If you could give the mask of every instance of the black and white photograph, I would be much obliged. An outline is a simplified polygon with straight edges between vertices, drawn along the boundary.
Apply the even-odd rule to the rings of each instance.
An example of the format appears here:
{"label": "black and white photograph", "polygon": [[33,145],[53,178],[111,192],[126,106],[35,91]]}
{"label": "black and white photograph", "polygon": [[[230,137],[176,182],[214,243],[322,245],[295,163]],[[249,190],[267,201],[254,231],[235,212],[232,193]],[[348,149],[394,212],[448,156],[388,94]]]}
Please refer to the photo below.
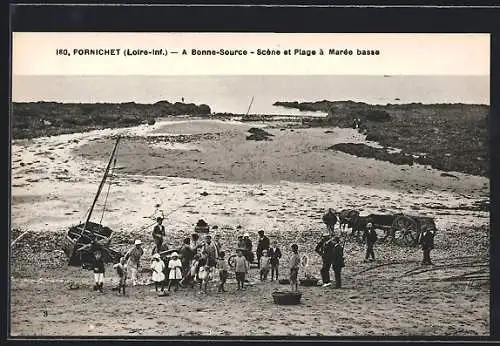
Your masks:
{"label": "black and white photograph", "polygon": [[11,130],[10,334],[14,337],[291,336],[490,336],[490,156],[488,129],[490,110],[490,35],[484,34],[108,33],[21,33],[13,33]]}

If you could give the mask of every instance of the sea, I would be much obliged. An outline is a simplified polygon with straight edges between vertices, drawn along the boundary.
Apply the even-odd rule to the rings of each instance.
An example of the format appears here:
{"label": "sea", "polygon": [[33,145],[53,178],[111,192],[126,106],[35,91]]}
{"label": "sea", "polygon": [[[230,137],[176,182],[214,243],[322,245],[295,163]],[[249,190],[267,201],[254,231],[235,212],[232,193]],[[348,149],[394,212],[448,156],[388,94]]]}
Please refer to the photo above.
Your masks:
{"label": "sea", "polygon": [[68,103],[122,103],[126,102],[147,103],[154,103],[162,100],[209,105],[214,112],[286,115],[318,115],[318,113],[302,112],[272,105],[277,101],[286,101],[311,102],[324,100],[365,102],[370,104],[439,103],[490,104],[490,76],[368,76],[346,75],[302,76],[261,76],[257,75],[245,76],[19,76],[13,75],[12,80],[12,102],[27,102],[48,101]]}

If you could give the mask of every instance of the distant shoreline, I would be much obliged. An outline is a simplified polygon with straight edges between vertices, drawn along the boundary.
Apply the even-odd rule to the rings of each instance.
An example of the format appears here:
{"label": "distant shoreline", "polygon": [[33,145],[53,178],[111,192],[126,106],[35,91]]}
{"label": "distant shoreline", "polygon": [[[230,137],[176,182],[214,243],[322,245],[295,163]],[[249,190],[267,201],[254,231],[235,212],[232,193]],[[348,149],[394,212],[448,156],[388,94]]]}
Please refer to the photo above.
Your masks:
{"label": "distant shoreline", "polygon": [[288,102],[278,101],[273,105],[305,111],[321,112],[327,116],[295,115],[266,115],[227,113],[212,113],[209,106],[161,101],[153,104],[123,103],[68,103],[46,102],[13,103],[12,130],[12,139],[25,139],[88,131],[97,129],[130,127],[142,124],[153,124],[158,118],[189,119],[195,118],[210,119],[235,119],[244,122],[262,121],[269,122],[287,118],[294,127],[348,128],[353,126],[353,121],[356,117],[361,121],[358,131],[366,135],[369,141],[377,142],[384,148],[398,148],[401,152],[388,155],[384,150],[375,151],[364,148],[345,145],[331,149],[359,156],[371,157],[385,161],[408,163],[409,157],[415,157],[409,161],[428,165],[443,171],[455,171],[480,176],[489,176],[488,118],[490,107],[486,105],[477,105],[456,103],[452,104],[424,104],[420,103],[377,105],[350,101],[330,101],[324,100],[315,102]]}

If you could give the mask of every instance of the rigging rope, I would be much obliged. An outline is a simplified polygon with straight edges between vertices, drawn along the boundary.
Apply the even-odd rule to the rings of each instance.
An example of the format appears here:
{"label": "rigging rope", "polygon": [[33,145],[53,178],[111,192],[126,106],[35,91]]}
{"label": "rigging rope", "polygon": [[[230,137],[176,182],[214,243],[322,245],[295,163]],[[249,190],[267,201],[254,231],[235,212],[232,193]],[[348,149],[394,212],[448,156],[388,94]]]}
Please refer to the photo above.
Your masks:
{"label": "rigging rope", "polygon": [[114,176],[114,171],[116,164],[117,160],[116,157],[115,157],[109,180],[109,182],[108,189],[106,194],[102,212],[100,221],[99,222],[99,232],[102,228],[102,222],[103,218],[107,203],[108,195],[109,197],[110,188],[112,184],[112,179]]}

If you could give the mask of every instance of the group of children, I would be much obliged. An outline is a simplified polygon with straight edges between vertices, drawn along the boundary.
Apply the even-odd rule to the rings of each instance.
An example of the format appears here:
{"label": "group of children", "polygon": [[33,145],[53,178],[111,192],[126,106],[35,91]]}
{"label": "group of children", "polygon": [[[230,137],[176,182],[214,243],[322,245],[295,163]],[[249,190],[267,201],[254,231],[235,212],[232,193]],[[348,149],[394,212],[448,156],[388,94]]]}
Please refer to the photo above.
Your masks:
{"label": "group of children", "polygon": [[[217,292],[226,292],[225,285],[229,276],[230,268],[223,251],[218,251],[216,261],[212,261],[204,251],[197,253],[188,262],[182,261],[178,253],[174,251],[164,262],[159,253],[154,253],[150,267],[152,271],[151,278],[157,291],[165,292],[165,285],[168,279],[167,289],[169,292],[173,286],[175,292],[181,287],[189,286],[194,289],[195,284],[199,284],[200,292],[208,293],[209,282],[213,279],[216,268],[218,272],[219,280]],[[274,240],[270,248],[262,250],[260,258],[260,281],[266,281],[271,270],[271,280],[278,279],[278,271],[281,252]],[[237,248],[237,255],[232,263],[238,290],[245,290],[245,282],[247,282],[247,275],[250,269],[250,264],[245,253],[245,249]],[[96,252],[94,261],[95,291],[103,292],[103,284],[105,267],[101,252]],[[297,290],[297,278],[300,262],[298,255],[298,246],[293,243],[289,266],[290,272],[290,284],[293,290]],[[127,257],[123,257],[113,267],[118,275],[120,284],[113,290],[118,290],[119,293],[125,295],[126,284],[128,268]],[[136,276],[133,276],[134,286],[136,283]],[[135,246],[140,247],[137,240]]]}

